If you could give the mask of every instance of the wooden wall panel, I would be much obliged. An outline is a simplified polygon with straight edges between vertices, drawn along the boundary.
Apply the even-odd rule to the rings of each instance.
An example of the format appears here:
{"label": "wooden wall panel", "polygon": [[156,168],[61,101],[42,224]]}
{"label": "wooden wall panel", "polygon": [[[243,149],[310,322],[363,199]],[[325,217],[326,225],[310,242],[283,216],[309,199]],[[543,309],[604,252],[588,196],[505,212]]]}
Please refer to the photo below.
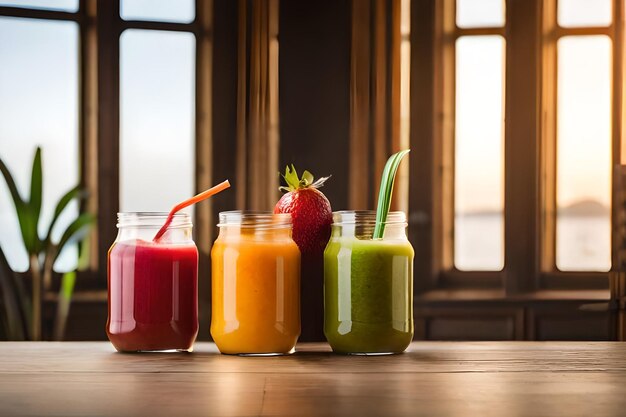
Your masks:
{"label": "wooden wall panel", "polygon": [[71,307],[67,324],[65,340],[71,341],[90,340],[107,340],[107,336],[105,328],[107,317],[107,310],[106,301],[98,302],[84,302],[74,303]]}
{"label": "wooden wall panel", "polygon": [[[306,168],[317,177],[333,175],[322,190],[330,200],[333,210],[349,209],[350,127],[350,91],[351,1],[324,0],[315,2],[301,2],[284,0],[279,3],[279,97],[280,133],[279,170],[284,170],[285,165],[293,163],[300,173]],[[302,283],[302,330],[301,341],[325,341],[322,329],[323,315],[323,266],[319,262],[303,266]]]}
{"label": "wooden wall panel", "polygon": [[529,327],[528,336],[533,340],[610,340],[613,332],[611,326],[613,322],[608,311],[600,312],[581,311],[577,305],[556,308],[552,306],[540,307],[529,310],[527,321]]}
{"label": "wooden wall panel", "polygon": [[459,307],[421,307],[416,310],[416,322],[420,325],[416,326],[415,339],[438,340],[524,340],[524,308],[494,306],[490,308],[482,306],[469,307],[461,306]]}
{"label": "wooden wall panel", "polygon": [[411,29],[410,38],[411,46],[410,93],[411,98],[410,113],[410,146],[413,152],[409,158],[410,169],[409,194],[409,238],[416,252],[414,268],[415,280],[414,290],[417,294],[435,286],[439,269],[439,237],[434,228],[434,217],[439,215],[439,207],[434,203],[435,195],[438,191],[434,185],[434,180],[439,169],[434,157],[435,142],[434,138],[435,122],[434,100],[435,96],[435,46],[433,40],[435,32],[435,5],[431,2],[413,0],[411,4]]}
{"label": "wooden wall panel", "polygon": [[609,339],[609,319],[607,314],[595,314],[584,317],[552,316],[538,318],[535,324],[536,332],[536,340],[605,340]]}
{"label": "wooden wall panel", "polygon": [[[211,168],[213,164],[212,127],[212,105],[213,101],[212,92],[212,38],[211,34],[213,9],[212,0],[204,0],[196,3],[196,19],[201,28],[196,37],[196,152],[196,193],[202,192],[214,184],[213,172]],[[211,303],[210,288],[211,284],[210,277],[211,264],[210,259],[210,252],[215,236],[212,208],[211,204],[199,204],[194,207],[195,212],[194,237],[199,253],[198,287],[199,319],[200,329],[208,329],[210,325],[210,315]]]}
{"label": "wooden wall panel", "polygon": [[539,163],[538,158],[540,146],[539,123],[540,118],[539,105],[540,100],[538,55],[535,48],[539,43],[540,30],[537,26],[540,7],[538,0],[528,0],[523,2],[508,2],[507,11],[506,69],[504,165],[505,185],[504,190],[505,222],[504,228],[505,272],[505,287],[507,292],[511,294],[535,289],[535,282],[526,277],[536,277],[539,270],[538,255],[539,229]]}
{"label": "wooden wall panel", "polygon": [[236,141],[237,133],[237,97],[238,87],[237,83],[238,55],[238,11],[237,2],[229,0],[214,0],[214,17],[213,41],[212,80],[212,124],[213,154],[212,175],[216,182],[227,178],[232,181],[232,189],[220,194],[219,198],[212,199],[214,225],[217,224],[217,214],[221,211],[237,209],[236,195],[239,188],[245,189],[242,178],[237,178],[237,145]]}
{"label": "wooden wall panel", "polygon": [[[500,305],[474,304],[470,306],[420,307],[415,313],[415,340],[613,340],[610,325],[615,325],[615,320],[611,318],[611,313],[601,311],[597,312],[581,311],[578,304],[555,302],[532,306],[525,304],[514,307]],[[105,301],[78,301],[72,304],[68,323],[66,340],[107,340],[104,328],[107,313]],[[52,304],[47,304],[44,309],[44,321],[51,322],[54,311]],[[208,327],[200,328],[199,339],[208,339]]]}
{"label": "wooden wall panel", "polygon": [[357,210],[366,210],[371,200],[371,193],[369,187],[372,170],[369,162],[372,158],[370,147],[371,141],[371,120],[374,119],[372,105],[372,57],[373,53],[371,43],[373,37],[371,23],[376,13],[372,10],[372,2],[362,1],[352,1],[351,16],[350,85],[350,150],[349,159],[350,167],[349,208]]}
{"label": "wooden wall panel", "polygon": [[98,101],[97,116],[97,149],[98,161],[97,168],[98,184],[97,195],[90,197],[96,200],[98,211],[97,215],[98,231],[98,251],[97,266],[104,283],[106,259],[109,247],[115,239],[117,234],[117,214],[119,207],[119,60],[119,28],[117,24],[119,17],[119,2],[106,3],[98,0],[97,7],[98,22],[97,29],[97,46],[98,50],[97,63],[98,82],[97,87]]}
{"label": "wooden wall panel", "polygon": [[[213,12],[215,17],[213,28],[212,71],[212,79],[211,92],[212,96],[211,117],[212,147],[211,176],[216,183],[228,178],[231,182],[232,188],[222,193],[216,198],[210,199],[212,217],[210,223],[213,237],[217,235],[218,212],[242,208],[237,206],[237,196],[238,190],[246,190],[244,179],[237,176],[237,95],[238,87],[237,83],[238,55],[238,2],[229,0],[215,0]],[[199,340],[206,340],[210,338],[209,332],[210,314],[210,280],[203,276],[198,278],[205,281],[203,292],[199,294],[199,298],[205,301],[200,303],[201,308],[199,312],[201,325],[198,336]],[[199,272],[210,276],[210,268]]]}
{"label": "wooden wall panel", "polygon": [[[241,49],[246,45],[249,49],[246,54],[247,62],[240,63],[239,70],[240,78],[243,73],[248,81],[247,86],[247,96],[241,96],[242,90],[240,82],[238,107],[247,106],[247,113],[244,118],[239,112],[241,130],[241,120],[244,119],[245,146],[239,146],[240,153],[247,154],[246,169],[247,199],[245,209],[257,211],[271,210],[278,198],[279,193],[278,189],[279,179],[277,174],[278,168],[278,46],[277,42],[278,22],[278,0],[249,1],[240,1],[240,28],[247,27],[247,36],[239,38],[239,56],[241,60]],[[247,11],[241,5],[248,3]],[[242,135],[239,131],[238,143]]]}
{"label": "wooden wall panel", "polygon": [[428,339],[433,340],[514,340],[515,326],[513,317],[506,317],[488,318],[462,318],[434,317],[428,321],[427,331]]}
{"label": "wooden wall panel", "polygon": [[[401,112],[408,109],[402,109],[401,92],[401,45],[402,41],[401,18],[401,0],[382,0],[371,2],[354,0],[352,5],[350,68],[350,153],[348,158],[350,165],[349,208],[357,210],[371,210],[376,206],[382,170],[390,154],[408,147],[408,138],[401,138]],[[407,210],[408,196],[408,163],[404,163],[396,181],[395,192],[391,210]]]}
{"label": "wooden wall panel", "polygon": [[333,176],[322,189],[331,202],[334,211],[348,208],[349,173],[350,69],[351,1],[322,0],[314,2],[281,1],[279,16],[279,55],[280,169],[293,162],[299,170],[309,169],[316,177],[329,175]]}

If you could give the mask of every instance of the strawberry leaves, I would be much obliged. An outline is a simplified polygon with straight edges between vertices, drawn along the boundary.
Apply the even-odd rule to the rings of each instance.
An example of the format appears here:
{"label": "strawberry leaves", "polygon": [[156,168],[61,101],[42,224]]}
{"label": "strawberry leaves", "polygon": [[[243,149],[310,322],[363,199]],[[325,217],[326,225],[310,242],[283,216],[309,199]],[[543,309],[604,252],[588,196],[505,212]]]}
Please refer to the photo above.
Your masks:
{"label": "strawberry leaves", "polygon": [[287,185],[279,187],[280,190],[286,192],[292,192],[301,189],[310,188],[321,188],[325,182],[330,177],[322,177],[315,181],[313,174],[306,170],[303,172],[302,177],[299,177],[297,172],[293,164],[286,166],[285,173],[280,175],[283,177]]}

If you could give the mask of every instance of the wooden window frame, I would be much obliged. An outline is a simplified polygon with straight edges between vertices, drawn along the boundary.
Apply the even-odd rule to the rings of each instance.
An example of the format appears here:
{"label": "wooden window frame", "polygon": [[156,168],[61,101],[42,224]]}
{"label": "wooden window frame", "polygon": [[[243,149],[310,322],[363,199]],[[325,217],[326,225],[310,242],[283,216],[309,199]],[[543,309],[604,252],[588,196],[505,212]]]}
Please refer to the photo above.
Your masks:
{"label": "wooden window frame", "polygon": [[[88,201],[81,207],[81,211],[89,211],[97,214],[97,225],[90,235],[90,269],[80,272],[79,289],[74,298],[78,301],[106,301],[106,267],[107,251],[117,234],[116,221],[119,204],[119,107],[119,68],[120,36],[125,29],[135,29],[188,32],[194,34],[196,41],[196,76],[195,83],[196,109],[195,132],[196,158],[195,190],[207,189],[212,183],[212,72],[212,22],[213,0],[195,0],[196,16],[191,23],[182,23],[132,20],[122,20],[120,13],[120,1],[100,0],[79,0],[79,8],[76,12],[56,11],[17,7],[0,6],[0,16],[35,19],[73,21],[79,25],[79,168],[79,178],[90,194]],[[213,232],[212,225],[212,205],[204,204],[195,207],[195,239],[199,248],[201,266],[207,268],[209,264],[209,255]],[[200,291],[208,291],[208,284],[202,280]],[[46,299],[54,299],[57,293],[46,294]]]}
{"label": "wooden window frame", "polygon": [[[622,64],[623,48],[623,24],[624,16],[623,1],[612,0],[612,23],[606,27],[579,27],[567,28],[559,26],[557,20],[558,0],[546,0],[543,5],[541,27],[543,46],[542,54],[541,77],[545,84],[549,84],[552,88],[544,88],[541,94],[542,131],[541,166],[541,176],[546,179],[542,193],[542,197],[544,217],[540,244],[543,256],[540,263],[541,273],[538,284],[542,288],[555,288],[571,286],[573,281],[580,288],[591,287],[595,288],[608,286],[608,272],[571,272],[559,271],[556,267],[556,153],[557,130],[556,126],[557,98],[557,44],[559,39],[566,36],[604,35],[610,38],[612,46],[612,88],[611,119],[612,165],[620,164],[621,158],[622,103],[623,87]],[[612,204],[611,229],[615,231],[616,213],[616,204]],[[612,241],[612,260],[615,256],[616,246]],[[612,202],[617,201],[614,189],[611,198]]]}
{"label": "wooden window frame", "polygon": [[[78,121],[79,179],[82,185],[88,189],[91,197],[81,205],[80,210],[98,213],[94,193],[98,188],[96,164],[91,162],[98,160],[95,152],[97,144],[97,108],[98,103],[97,88],[97,56],[95,47],[96,33],[95,0],[79,0],[79,6],[76,12],[37,9],[24,7],[0,6],[0,16],[7,17],[41,20],[75,22],[78,26],[79,31],[78,42],[78,60],[79,64],[78,81],[79,100],[78,105]],[[96,249],[92,243],[91,247],[91,263],[97,266]],[[79,271],[81,276],[93,277],[95,273],[92,266],[88,271]],[[45,300],[56,297],[56,292],[44,294]],[[91,235],[91,241],[95,242],[99,234],[97,229]],[[88,297],[93,297],[93,291],[89,291]],[[96,291],[96,297],[101,298],[100,292]]]}
{"label": "wooden window frame", "polygon": [[[554,236],[555,174],[547,170],[549,160],[556,157],[554,146],[556,139],[554,126],[555,108],[556,90],[543,88],[543,84],[556,86],[555,39],[563,35],[602,34],[611,37],[613,46],[612,151],[614,164],[621,161],[623,37],[623,3],[618,0],[613,0],[613,23],[607,28],[561,28],[556,25],[556,0],[506,1],[506,20],[503,28],[457,28],[455,0],[424,2],[413,0],[411,6],[411,148],[416,149],[410,161],[409,236],[416,249],[415,272],[416,295],[429,299],[428,294],[445,292],[446,296],[454,297],[450,291],[456,292],[462,298],[476,298],[519,299],[520,295],[541,297],[546,292],[575,292],[578,298],[608,299],[608,272],[565,272],[557,270],[554,262],[555,242]],[[454,187],[454,123],[455,41],[459,36],[500,35],[506,40],[505,93],[504,185],[505,264],[502,271],[457,271],[453,263]],[[612,218],[614,224],[616,215],[614,206]]]}
{"label": "wooden window frame", "polygon": [[[550,187],[543,186],[545,158],[552,157],[546,143],[551,127],[550,120],[541,116],[551,99],[541,86],[551,68],[550,47],[543,44],[550,29],[549,19],[555,20],[556,0],[506,1],[506,28],[480,29],[456,29],[453,0],[425,1],[413,0],[411,4],[411,134],[411,148],[416,150],[410,159],[409,235],[416,248],[416,291],[421,292],[437,289],[502,289],[510,295],[541,290],[577,290],[606,289],[608,285],[607,273],[559,272],[548,261],[554,238],[551,227],[541,226],[554,202],[550,200]],[[212,162],[211,109],[212,0],[196,0],[196,19],[190,23],[179,23],[144,21],[124,21],[119,14],[119,2],[103,0],[80,0],[77,13],[1,6],[0,16],[75,21],[80,26],[80,92],[79,123],[80,177],[93,196],[81,209],[98,212],[98,226],[92,237],[92,266],[86,274],[95,289],[103,289],[106,281],[104,263],[109,245],[116,238],[115,218],[119,202],[119,37],[124,29],[147,29],[191,32],[196,36],[196,189],[202,189],[210,184],[215,169],[208,165]],[[453,270],[450,240],[452,235],[453,213],[451,205],[442,203],[452,199],[453,157],[454,101],[449,99],[454,90],[449,88],[454,76],[454,51],[441,46],[449,42],[448,36],[499,34],[506,38],[505,169],[505,269],[498,272],[466,272]],[[611,36],[613,40],[613,73],[614,83],[613,110],[613,162],[621,162],[623,27],[623,3],[613,0],[613,24],[608,28],[592,28],[592,32]],[[211,240],[212,204],[196,207],[196,240],[206,264]],[[558,28],[553,25],[552,36],[590,33],[588,28]],[[519,174],[527,166],[536,167],[528,176]]]}
{"label": "wooden window frame", "polygon": [[[196,102],[196,116],[195,125],[196,165],[195,190],[207,189],[212,182],[211,161],[212,157],[211,134],[211,71],[212,35],[211,31],[212,13],[212,0],[196,0],[196,16],[191,23],[178,23],[151,21],[125,20],[121,18],[119,1],[109,2],[105,0],[97,0],[98,34],[98,93],[98,157],[98,209],[99,233],[97,245],[99,253],[97,259],[106,260],[108,248],[115,239],[117,232],[115,227],[119,201],[119,93],[119,76],[120,36],[126,29],[136,29],[187,32],[193,34],[196,39],[196,78],[195,82]],[[208,262],[211,238],[211,205],[199,205],[194,208],[195,212],[195,239],[201,255],[201,262]],[[105,272],[105,267],[95,268],[101,276]]]}

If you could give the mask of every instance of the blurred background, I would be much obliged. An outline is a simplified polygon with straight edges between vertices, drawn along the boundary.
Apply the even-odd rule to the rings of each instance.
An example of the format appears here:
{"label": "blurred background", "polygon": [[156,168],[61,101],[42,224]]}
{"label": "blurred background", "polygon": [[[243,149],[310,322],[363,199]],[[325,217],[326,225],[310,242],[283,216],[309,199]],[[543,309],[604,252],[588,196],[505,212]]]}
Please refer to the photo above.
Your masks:
{"label": "blurred background", "polygon": [[[234,188],[192,210],[196,242],[200,250],[200,339],[209,339],[210,290],[209,254],[218,212],[233,209],[270,210],[278,199],[279,170],[290,163],[317,176],[333,175],[323,190],[335,209],[374,209],[380,173],[389,154],[411,147],[409,162],[402,165],[394,196],[394,206],[409,213],[409,237],[416,251],[415,270],[416,339],[505,340],[603,340],[622,338],[620,313],[622,178],[624,0],[320,0],[313,2],[281,0],[0,0],[0,154],[28,212],[34,151],[41,146],[42,186],[39,236],[46,236],[51,220],[56,219],[47,244],[59,253],[43,269],[43,339],[106,340],[106,254],[116,235],[117,211],[166,211],[177,202],[228,177]],[[33,257],[49,246],[23,243],[24,226],[7,181],[0,179],[0,242],[3,273],[1,338],[20,338],[12,296],[26,292],[33,278]],[[60,215],[54,211],[63,195],[78,184],[79,188]],[[49,244],[69,237],[61,248]]]}

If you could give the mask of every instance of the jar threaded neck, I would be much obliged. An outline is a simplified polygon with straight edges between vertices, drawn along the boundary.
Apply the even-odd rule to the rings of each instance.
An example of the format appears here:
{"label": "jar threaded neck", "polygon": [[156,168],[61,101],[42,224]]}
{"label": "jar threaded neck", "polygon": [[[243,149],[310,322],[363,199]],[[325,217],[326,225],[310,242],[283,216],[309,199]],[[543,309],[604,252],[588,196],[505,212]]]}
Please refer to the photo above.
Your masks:
{"label": "jar threaded neck", "polygon": [[[369,210],[354,211],[348,210],[333,212],[333,224],[338,225],[348,224],[365,225],[375,225],[376,221],[376,212]],[[388,214],[385,225],[406,225],[407,221],[406,214],[401,211],[393,211]]]}
{"label": "jar threaded neck", "polygon": [[276,214],[271,212],[253,211],[229,211],[219,213],[219,220],[218,227],[228,227],[232,226],[236,227],[258,229],[274,229],[291,228],[292,224],[292,218],[290,213],[284,213]]}
{"label": "jar threaded neck", "polygon": [[[168,216],[169,212],[117,212],[117,227],[120,228],[130,227],[141,228],[160,228],[165,222]],[[188,213],[180,212],[175,214],[168,229],[187,228],[191,228],[192,226],[191,216]]]}

